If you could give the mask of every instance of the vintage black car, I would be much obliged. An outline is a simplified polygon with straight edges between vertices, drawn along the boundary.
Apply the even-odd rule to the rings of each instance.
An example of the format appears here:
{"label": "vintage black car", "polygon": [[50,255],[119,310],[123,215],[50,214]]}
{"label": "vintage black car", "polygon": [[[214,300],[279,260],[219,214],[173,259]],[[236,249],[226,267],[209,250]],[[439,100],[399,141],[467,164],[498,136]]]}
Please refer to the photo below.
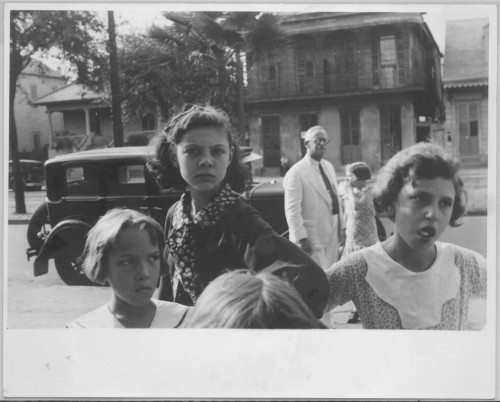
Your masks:
{"label": "vintage black car", "polygon": [[[118,207],[132,208],[154,217],[162,226],[169,207],[180,198],[181,190],[161,189],[145,167],[148,147],[124,147],[89,150],[55,157],[45,163],[46,190],[47,196],[45,201],[35,212],[30,221],[27,234],[29,246],[27,252],[28,258],[35,257],[34,264],[35,277],[48,272],[48,260],[54,259],[56,270],[64,282],[69,285],[90,285],[90,282],[81,271],[79,257],[83,251],[86,236],[89,230],[106,211]],[[283,234],[288,230],[284,214],[283,191],[281,184],[269,182],[249,185],[244,195],[248,201],[278,233]],[[242,156],[248,157],[249,152],[247,148]]]}

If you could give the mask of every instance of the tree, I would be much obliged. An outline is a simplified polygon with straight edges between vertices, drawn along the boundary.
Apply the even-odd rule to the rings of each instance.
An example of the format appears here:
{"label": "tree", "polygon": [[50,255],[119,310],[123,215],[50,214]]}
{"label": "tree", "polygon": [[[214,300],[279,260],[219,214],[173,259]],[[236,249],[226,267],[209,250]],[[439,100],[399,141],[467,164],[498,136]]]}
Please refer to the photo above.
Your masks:
{"label": "tree", "polygon": [[116,39],[114,13],[113,11],[108,11],[108,25],[109,39],[108,48],[110,63],[110,77],[111,93],[112,113],[113,123],[114,143],[115,147],[119,147],[123,146],[124,139],[123,136],[123,128],[121,104],[118,61]]}
{"label": "tree", "polygon": [[246,67],[250,68],[257,58],[273,50],[280,49],[288,43],[287,36],[279,26],[277,18],[272,14],[266,14],[254,12],[193,12],[191,13],[164,13],[165,17],[174,23],[174,28],[181,36],[192,53],[211,61],[217,65],[219,73],[226,68],[232,71],[236,82],[237,92],[237,103],[238,127],[240,135],[245,132],[244,101],[244,78],[245,74],[242,57],[245,56]]}
{"label": "tree", "polygon": [[124,116],[126,120],[139,119],[148,114],[160,114],[164,120],[186,103],[207,102],[226,110],[230,110],[235,102],[236,93],[235,82],[231,80],[231,75],[229,71],[217,71],[217,66],[205,60],[201,56],[195,55],[186,47],[177,32],[168,33],[169,40],[164,41],[165,30],[153,27],[152,30],[154,39],[148,35],[143,37],[134,35],[122,36],[120,42],[119,60],[121,91],[124,95],[123,100]]}
{"label": "tree", "polygon": [[14,110],[17,83],[19,76],[35,54],[49,53],[68,61],[75,67],[79,82],[91,85],[99,85],[103,60],[94,40],[94,35],[102,31],[103,25],[96,15],[90,12],[82,11],[48,11],[12,10],[10,16],[10,66],[9,89],[9,142],[10,154],[13,164],[14,185],[16,208],[16,213],[26,213],[26,209],[19,160],[18,141]]}

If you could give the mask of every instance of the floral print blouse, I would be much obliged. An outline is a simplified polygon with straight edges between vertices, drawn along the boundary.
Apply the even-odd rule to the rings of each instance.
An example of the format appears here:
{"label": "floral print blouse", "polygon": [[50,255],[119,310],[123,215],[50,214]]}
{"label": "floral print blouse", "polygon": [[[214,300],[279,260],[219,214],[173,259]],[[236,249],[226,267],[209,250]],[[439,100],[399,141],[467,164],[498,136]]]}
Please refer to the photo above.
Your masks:
{"label": "floral print blouse", "polygon": [[[380,242],[373,246],[356,252],[335,264],[326,272],[330,286],[330,295],[325,312],[352,300],[355,305],[365,329],[403,329],[402,321],[397,309],[380,298],[367,281],[368,263],[365,257],[366,251],[374,247],[380,247]],[[441,243],[441,247],[451,247],[454,258],[454,264],[459,271],[460,278],[457,295],[444,302],[441,308],[441,319],[439,323],[422,329],[449,330],[467,330],[469,303],[471,297],[486,298],[487,278],[486,261],[484,257],[473,251],[454,245],[446,243]]]}

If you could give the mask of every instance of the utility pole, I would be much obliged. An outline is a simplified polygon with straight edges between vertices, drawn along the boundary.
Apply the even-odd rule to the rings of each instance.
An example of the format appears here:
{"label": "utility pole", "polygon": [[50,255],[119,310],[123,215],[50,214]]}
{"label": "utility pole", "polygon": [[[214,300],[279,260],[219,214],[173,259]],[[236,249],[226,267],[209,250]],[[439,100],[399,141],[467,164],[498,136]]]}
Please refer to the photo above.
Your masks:
{"label": "utility pole", "polygon": [[124,145],[122,116],[121,107],[121,102],[119,80],[119,73],[117,52],[116,39],[114,15],[114,11],[108,11],[108,29],[109,37],[108,48],[110,59],[110,79],[111,89],[112,111],[113,122],[114,144],[115,147],[121,147]]}

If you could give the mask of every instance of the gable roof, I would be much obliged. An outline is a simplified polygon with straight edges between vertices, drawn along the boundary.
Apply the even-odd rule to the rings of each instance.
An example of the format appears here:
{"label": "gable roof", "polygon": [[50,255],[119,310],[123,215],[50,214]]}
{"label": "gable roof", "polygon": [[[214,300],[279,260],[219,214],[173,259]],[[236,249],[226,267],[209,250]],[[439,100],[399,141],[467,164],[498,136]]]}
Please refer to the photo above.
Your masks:
{"label": "gable roof", "polygon": [[43,62],[37,59],[31,58],[27,66],[22,70],[21,74],[28,75],[36,75],[49,77],[56,78],[66,79],[60,72],[53,69]]}
{"label": "gable roof", "polygon": [[488,46],[485,35],[489,25],[489,18],[478,18],[465,20],[447,21],[446,26],[446,33],[445,50],[443,74],[443,83],[445,87],[469,86],[488,85],[488,63],[485,57],[485,46]]}
{"label": "gable roof", "polygon": [[53,92],[43,96],[37,99],[33,104],[41,105],[45,105],[57,103],[82,102],[86,102],[91,103],[95,101],[100,101],[104,98],[104,94],[98,93],[80,84],[71,84]]}

